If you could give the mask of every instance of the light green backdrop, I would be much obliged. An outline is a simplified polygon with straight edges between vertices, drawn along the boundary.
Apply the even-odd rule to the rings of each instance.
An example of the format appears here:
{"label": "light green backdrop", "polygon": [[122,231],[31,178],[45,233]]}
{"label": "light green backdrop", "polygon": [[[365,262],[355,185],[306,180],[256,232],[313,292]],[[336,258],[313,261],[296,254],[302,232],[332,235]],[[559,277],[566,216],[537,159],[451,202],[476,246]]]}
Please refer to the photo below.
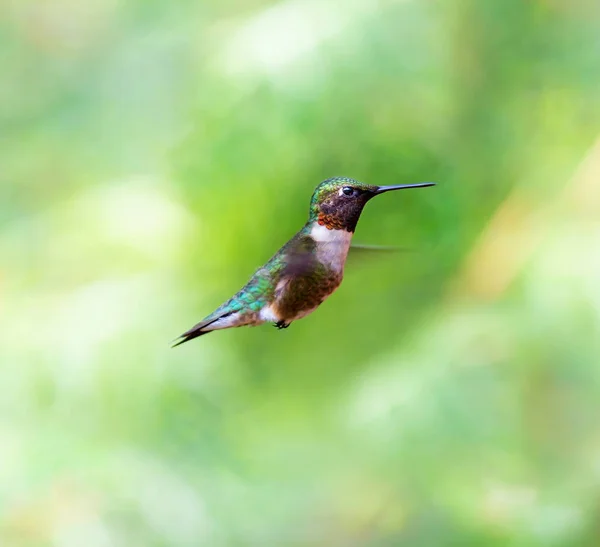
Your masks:
{"label": "light green backdrop", "polygon": [[[263,1],[19,0],[0,5],[0,545],[14,547],[280,547],[597,546],[600,541],[600,144],[600,3],[589,0],[309,0]],[[343,287],[314,314],[281,333],[269,326],[217,332],[173,350],[168,343],[222,302],[304,222],[313,186],[332,175],[350,176],[379,185],[435,180],[438,187],[384,195],[367,206],[355,237],[364,243],[406,246],[407,253],[349,265]]]}

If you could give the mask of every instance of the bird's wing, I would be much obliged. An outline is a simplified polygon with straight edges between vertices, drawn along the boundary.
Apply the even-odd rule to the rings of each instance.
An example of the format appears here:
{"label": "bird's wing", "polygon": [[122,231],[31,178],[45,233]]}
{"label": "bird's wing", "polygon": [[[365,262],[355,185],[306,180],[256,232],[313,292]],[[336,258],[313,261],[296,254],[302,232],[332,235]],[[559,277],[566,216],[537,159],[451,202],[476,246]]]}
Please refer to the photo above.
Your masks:
{"label": "bird's wing", "polygon": [[308,235],[300,235],[289,242],[281,255],[281,263],[279,272],[279,278],[294,276],[301,276],[311,272],[314,268],[314,263],[316,259],[316,243],[313,238]]}
{"label": "bird's wing", "polygon": [[405,252],[411,250],[407,248],[398,247],[394,246],[382,246],[352,243],[350,247],[350,252],[354,254],[367,253],[374,253]]}
{"label": "bird's wing", "polygon": [[[281,257],[282,263],[279,272],[279,276],[301,276],[314,270],[314,262],[316,259],[316,243],[313,238],[308,235],[301,235],[290,242]],[[381,246],[352,243],[349,250],[349,258],[364,259],[370,257],[391,255],[393,253],[411,251],[407,248],[388,246]],[[328,244],[335,245],[335,241]],[[344,243],[340,242],[337,244],[341,245]]]}
{"label": "bird's wing", "polygon": [[350,247],[348,257],[348,262],[350,265],[361,264],[380,257],[388,257],[399,253],[410,252],[412,249],[392,246],[380,246],[352,243]]}

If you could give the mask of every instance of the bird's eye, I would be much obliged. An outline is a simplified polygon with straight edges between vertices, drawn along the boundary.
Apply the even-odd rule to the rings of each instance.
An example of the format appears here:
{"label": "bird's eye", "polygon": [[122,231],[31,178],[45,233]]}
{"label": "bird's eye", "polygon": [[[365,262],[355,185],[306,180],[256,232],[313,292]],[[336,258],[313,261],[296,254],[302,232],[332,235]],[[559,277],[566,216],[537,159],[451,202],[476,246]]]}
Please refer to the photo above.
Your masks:
{"label": "bird's eye", "polygon": [[356,194],[354,193],[356,193],[354,188],[347,186],[342,188],[342,193],[347,196],[351,196]]}

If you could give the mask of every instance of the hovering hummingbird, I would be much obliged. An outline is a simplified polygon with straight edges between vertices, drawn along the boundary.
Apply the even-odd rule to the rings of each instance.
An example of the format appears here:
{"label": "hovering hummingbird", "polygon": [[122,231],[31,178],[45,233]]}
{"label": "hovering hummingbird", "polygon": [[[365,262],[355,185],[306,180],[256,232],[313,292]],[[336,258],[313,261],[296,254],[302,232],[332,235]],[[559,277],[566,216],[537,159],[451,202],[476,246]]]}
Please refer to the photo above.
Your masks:
{"label": "hovering hummingbird", "polygon": [[215,330],[272,322],[278,329],[287,328],[295,320],[302,318],[314,311],[321,303],[337,289],[343,278],[344,267],[351,244],[352,237],[364,206],[373,197],[392,190],[433,186],[432,182],[390,186],[379,186],[366,184],[350,178],[336,177],[321,182],[316,188],[311,199],[308,220],[302,229],[287,242],[265,265],[258,269],[243,288],[207,317],[179,337],[173,347]]}

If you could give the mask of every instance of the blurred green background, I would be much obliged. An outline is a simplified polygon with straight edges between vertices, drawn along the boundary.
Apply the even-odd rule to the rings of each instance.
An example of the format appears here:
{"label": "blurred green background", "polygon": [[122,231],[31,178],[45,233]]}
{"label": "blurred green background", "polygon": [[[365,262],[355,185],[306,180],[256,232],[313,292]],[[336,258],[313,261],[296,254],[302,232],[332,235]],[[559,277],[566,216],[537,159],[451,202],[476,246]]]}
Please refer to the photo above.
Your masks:
{"label": "blurred green background", "polygon": [[[0,4],[0,359],[0,545],[13,547],[362,546],[599,546],[600,542],[600,4],[594,0],[285,0],[281,1],[11,0]],[[270,326],[216,332],[172,351],[168,343],[226,299],[304,223],[311,192],[319,181],[337,174],[378,185],[435,180],[438,187],[384,195],[366,206],[355,238],[362,243],[407,246],[408,252],[349,265],[343,287],[313,315],[280,333]]]}

